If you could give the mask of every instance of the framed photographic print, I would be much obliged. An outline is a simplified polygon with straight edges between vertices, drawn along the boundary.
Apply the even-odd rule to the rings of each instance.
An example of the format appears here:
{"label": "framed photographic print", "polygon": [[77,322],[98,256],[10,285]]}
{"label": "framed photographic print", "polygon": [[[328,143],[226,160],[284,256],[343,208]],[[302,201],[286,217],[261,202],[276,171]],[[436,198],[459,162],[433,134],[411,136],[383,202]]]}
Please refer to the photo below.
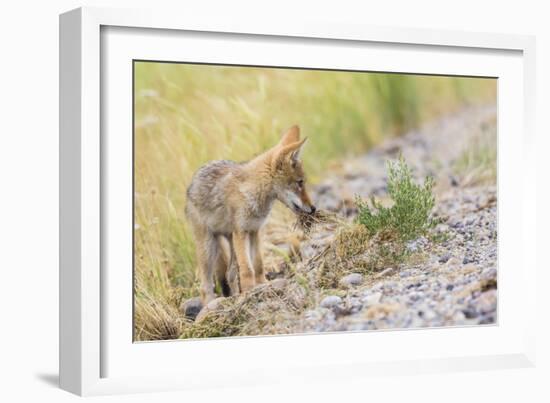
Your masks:
{"label": "framed photographic print", "polygon": [[533,359],[533,324],[527,313],[534,300],[534,258],[527,237],[534,227],[527,187],[532,117],[529,106],[534,89],[533,38],[521,36],[334,25],[309,22],[283,28],[266,21],[216,21],[158,12],[85,8],[62,14],[60,21],[61,142],[60,382],[63,388],[82,395],[225,386],[229,383],[223,363],[232,362],[232,383],[292,382],[296,374],[316,380],[327,376],[324,368],[337,368],[339,376],[530,366]]}

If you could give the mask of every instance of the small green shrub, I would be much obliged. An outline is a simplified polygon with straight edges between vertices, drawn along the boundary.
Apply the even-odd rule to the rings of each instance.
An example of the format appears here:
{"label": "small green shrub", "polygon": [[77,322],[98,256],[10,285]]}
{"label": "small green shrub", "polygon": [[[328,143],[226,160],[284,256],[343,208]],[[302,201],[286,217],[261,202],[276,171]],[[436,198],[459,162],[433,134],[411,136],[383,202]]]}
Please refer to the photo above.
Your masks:
{"label": "small green shrub", "polygon": [[416,184],[412,177],[411,171],[402,156],[397,161],[388,163],[388,192],[393,204],[389,207],[385,207],[372,196],[370,205],[358,196],[356,200],[359,212],[357,221],[365,227],[371,236],[385,232],[394,233],[401,242],[413,240],[424,234],[438,222],[430,216],[435,203],[435,198],[432,191],[434,183],[431,177],[426,178],[423,185]]}

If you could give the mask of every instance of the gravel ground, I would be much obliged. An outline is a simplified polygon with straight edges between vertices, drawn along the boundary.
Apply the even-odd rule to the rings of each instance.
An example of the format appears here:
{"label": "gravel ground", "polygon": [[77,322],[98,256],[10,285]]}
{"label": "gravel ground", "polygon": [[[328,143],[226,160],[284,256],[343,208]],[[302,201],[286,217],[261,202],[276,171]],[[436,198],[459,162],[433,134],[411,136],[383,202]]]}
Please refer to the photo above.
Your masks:
{"label": "gravel ground", "polygon": [[[421,264],[405,264],[401,267],[389,267],[374,275],[364,276],[358,273],[353,273],[341,279],[337,289],[319,292],[315,299],[315,307],[304,312],[302,320],[296,321],[296,331],[311,332],[492,324],[497,322],[497,193],[495,184],[478,184],[467,174],[457,176],[454,168],[456,159],[473,144],[471,140],[490,130],[495,130],[496,110],[492,107],[469,109],[398,138],[391,139],[362,157],[344,163],[330,176],[312,191],[318,207],[353,219],[356,213],[352,202],[355,195],[366,197],[373,195],[382,199],[386,196],[386,161],[402,153],[417,179],[431,174],[436,180],[436,214],[443,219],[436,229],[443,239],[436,243],[422,237],[408,244],[410,250],[424,254]],[[308,271],[306,262],[332,241],[333,233],[329,228],[316,230],[309,239],[301,243],[300,252],[303,261],[297,264],[297,271]]]}

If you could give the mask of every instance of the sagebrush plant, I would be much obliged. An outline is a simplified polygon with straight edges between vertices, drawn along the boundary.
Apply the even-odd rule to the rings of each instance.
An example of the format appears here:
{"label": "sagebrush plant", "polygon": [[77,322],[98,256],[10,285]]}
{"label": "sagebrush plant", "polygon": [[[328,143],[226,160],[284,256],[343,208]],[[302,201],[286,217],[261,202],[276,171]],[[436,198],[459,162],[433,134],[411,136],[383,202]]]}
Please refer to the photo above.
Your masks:
{"label": "sagebrush plant", "polygon": [[434,182],[432,177],[426,177],[423,184],[417,184],[414,180],[410,169],[401,155],[398,160],[388,162],[388,180],[387,187],[392,203],[391,207],[385,207],[372,196],[370,204],[359,197],[355,198],[358,209],[358,216],[357,221],[365,227],[371,237],[384,232],[395,234],[400,242],[407,242],[427,233],[429,229],[435,226],[438,222],[431,216],[435,203],[435,197],[433,193]]}
{"label": "sagebrush plant", "polygon": [[330,249],[330,253],[325,256],[325,260],[317,271],[317,286],[321,288],[336,288],[341,277],[350,272],[372,273],[390,267],[395,267],[403,263],[410,255],[406,243],[426,234],[439,222],[431,216],[435,203],[435,197],[433,191],[434,181],[432,177],[426,177],[423,184],[416,184],[410,169],[401,155],[397,161],[389,161],[387,165],[388,173],[387,187],[391,205],[387,207],[373,197],[367,202],[358,196],[355,201],[359,212],[355,223],[341,226]]}

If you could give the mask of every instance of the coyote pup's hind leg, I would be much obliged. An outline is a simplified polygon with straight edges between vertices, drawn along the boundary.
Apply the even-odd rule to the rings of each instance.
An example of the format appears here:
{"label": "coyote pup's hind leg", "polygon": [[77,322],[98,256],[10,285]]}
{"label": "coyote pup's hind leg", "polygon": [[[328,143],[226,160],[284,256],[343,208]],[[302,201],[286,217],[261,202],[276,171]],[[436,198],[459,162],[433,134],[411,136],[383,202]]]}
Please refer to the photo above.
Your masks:
{"label": "coyote pup's hind leg", "polygon": [[230,275],[231,271],[230,267],[232,263],[232,244],[230,236],[219,235],[217,239],[219,243],[220,249],[219,257],[216,264],[216,278],[221,290],[223,296],[227,297],[234,295],[230,282]]}
{"label": "coyote pup's hind leg", "polygon": [[201,298],[204,305],[217,297],[214,291],[214,270],[219,264],[220,259],[222,259],[220,246],[218,241],[214,235],[206,230],[202,231],[197,231],[196,236],[197,255],[199,274],[201,281]]}

